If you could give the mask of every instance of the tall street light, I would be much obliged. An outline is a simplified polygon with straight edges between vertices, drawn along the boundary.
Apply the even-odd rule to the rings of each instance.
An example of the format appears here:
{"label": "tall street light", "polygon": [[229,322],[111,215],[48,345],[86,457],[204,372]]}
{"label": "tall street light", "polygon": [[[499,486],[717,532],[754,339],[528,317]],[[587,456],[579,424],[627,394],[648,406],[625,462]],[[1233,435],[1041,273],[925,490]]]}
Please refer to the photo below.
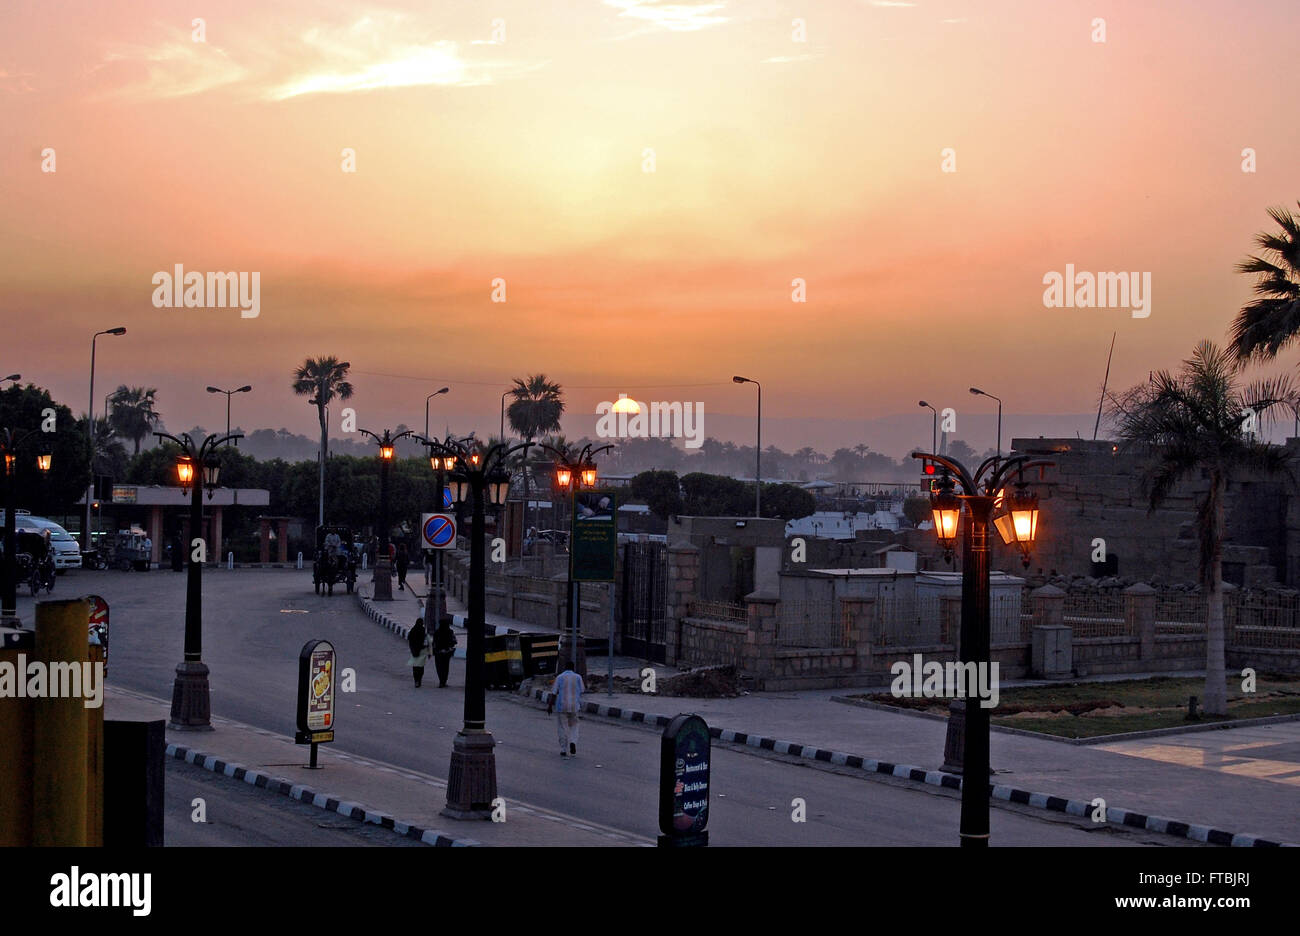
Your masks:
{"label": "tall street light", "polygon": [[[1006,543],[1019,546],[1026,567],[1036,535],[1038,515],[1037,495],[1028,492],[1023,476],[1024,469],[1052,467],[1054,462],[1021,456],[1008,459],[990,458],[983,461],[973,475],[956,461],[938,454],[913,452],[912,457],[928,463],[937,463],[943,470],[939,490],[930,495],[937,538],[950,555],[965,516],[965,537],[963,544],[961,627],[958,655],[960,664],[972,664],[988,673],[991,654],[989,528],[991,520]],[[987,847],[989,836],[989,709],[968,700],[954,705],[963,712],[965,729],[962,757],[960,844],[964,847]],[[1015,493],[1007,497],[1004,487],[1013,473],[1017,477]],[[993,521],[993,513],[1002,506],[1007,512]],[[957,725],[950,714],[950,732]],[[954,491],[958,482],[962,493]]]}
{"label": "tall street light", "polygon": [[117,327],[96,332],[92,337],[92,345],[89,394],[87,421],[87,437],[90,448],[91,463],[92,467],[91,476],[86,492],[86,512],[83,533],[84,544],[82,549],[88,551],[92,548],[90,535],[91,517],[91,503],[93,499],[93,484],[94,476],[93,471],[94,457],[93,412],[95,361],[96,345],[97,337],[101,335],[121,336],[126,333],[126,327]]}
{"label": "tall street light", "polygon": [[16,373],[3,378],[3,381],[11,381],[15,383],[21,380],[21,375]]}
{"label": "tall street light", "polygon": [[[426,408],[424,434],[426,438],[429,433],[429,404],[432,398],[436,396],[448,393],[450,388],[444,387],[430,394],[426,398]],[[438,509],[441,509],[441,505],[439,502]]]}
{"label": "tall street light", "polygon": [[[16,565],[16,473],[19,453],[27,449],[34,439],[41,439],[45,435],[36,430],[18,431],[3,427],[0,431],[0,452],[3,456],[4,494],[4,506],[5,516],[3,536],[4,553],[0,566],[0,624],[7,626],[20,626],[16,611],[17,572]],[[43,474],[48,473],[51,465],[51,456],[45,450],[35,457],[36,468]]]}
{"label": "tall street light", "polygon": [[919,406],[925,408],[930,408],[933,413],[932,442],[932,451],[938,451],[937,430],[937,425],[938,413],[937,409],[927,402],[923,400],[919,402]]}
{"label": "tall street light", "polygon": [[368,430],[360,429],[362,433],[371,437],[378,444],[381,470],[380,527],[380,543],[372,578],[374,586],[373,600],[392,601],[391,580],[389,502],[389,471],[395,456],[395,443],[404,437],[417,435],[413,430],[406,430],[394,436],[389,429],[385,429],[382,437]]}
{"label": "tall street light", "polygon": [[230,405],[231,396],[236,393],[241,393],[250,392],[252,388],[251,385],[246,385],[233,390],[225,390],[211,386],[206,387],[206,391],[210,393],[224,393],[227,397],[227,421],[226,432],[228,436],[231,430],[230,426],[231,418],[230,414],[231,410]]}
{"label": "tall street light", "polygon": [[997,457],[1001,458],[1001,443],[1002,405],[1002,399],[972,386],[969,390],[972,395],[979,395],[986,396],[997,401],[998,405],[997,438]]}
{"label": "tall street light", "polygon": [[[576,517],[578,491],[583,488],[594,489],[597,479],[597,468],[593,457],[605,450],[613,449],[613,445],[605,445],[593,450],[591,444],[587,445],[574,457],[542,442],[542,447],[556,455],[555,476],[557,487],[571,491],[571,518]],[[568,658],[579,675],[585,675],[585,653],[579,625],[580,611],[580,585],[574,579],[574,541],[571,533],[569,549],[568,588],[568,600],[571,622],[571,635]]]}
{"label": "tall street light", "polygon": [[756,380],[741,376],[733,376],[733,382],[738,384],[753,383],[758,388],[757,409],[756,454],[756,477],[755,516],[761,518],[761,384]]}
{"label": "tall street light", "polygon": [[[504,430],[505,414],[505,400],[513,391],[509,389],[502,393],[501,398],[500,423],[500,430],[499,441],[504,444],[505,440]],[[525,512],[527,506],[525,503]]]}
{"label": "tall street light", "polygon": [[489,501],[495,508],[505,503],[510,485],[510,473],[503,468],[509,455],[532,444],[527,442],[509,448],[499,442],[485,448],[472,440],[457,440],[449,436],[444,440],[419,439],[429,447],[431,456],[451,458],[454,469],[448,479],[454,502],[471,501],[470,568],[467,608],[466,686],[463,729],[455,736],[447,786],[447,804],[442,814],[459,819],[490,817],[497,792],[494,740],[485,723],[485,675],[484,670],[486,561],[485,538],[485,506]]}
{"label": "tall street light", "polygon": [[188,432],[179,437],[156,431],[157,438],[173,441],[181,448],[176,467],[178,482],[182,490],[190,492],[190,539],[188,559],[183,661],[176,668],[169,727],[182,730],[212,730],[208,668],[202,661],[202,604],[201,583],[202,565],[206,555],[206,545],[201,538],[202,516],[202,494],[205,488],[210,500],[219,481],[220,462],[215,450],[225,442],[242,437],[242,433],[218,437],[212,434],[196,446]]}

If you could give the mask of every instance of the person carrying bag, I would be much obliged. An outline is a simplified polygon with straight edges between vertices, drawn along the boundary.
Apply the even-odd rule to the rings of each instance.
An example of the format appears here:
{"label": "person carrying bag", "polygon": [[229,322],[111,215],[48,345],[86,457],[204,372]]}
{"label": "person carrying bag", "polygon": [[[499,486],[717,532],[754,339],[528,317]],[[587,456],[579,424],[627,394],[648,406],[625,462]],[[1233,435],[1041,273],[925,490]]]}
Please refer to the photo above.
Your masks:
{"label": "person carrying bag", "polygon": [[423,618],[417,618],[416,622],[408,632],[407,636],[408,644],[411,654],[408,664],[412,667],[415,687],[420,689],[428,655],[428,637],[424,623]]}

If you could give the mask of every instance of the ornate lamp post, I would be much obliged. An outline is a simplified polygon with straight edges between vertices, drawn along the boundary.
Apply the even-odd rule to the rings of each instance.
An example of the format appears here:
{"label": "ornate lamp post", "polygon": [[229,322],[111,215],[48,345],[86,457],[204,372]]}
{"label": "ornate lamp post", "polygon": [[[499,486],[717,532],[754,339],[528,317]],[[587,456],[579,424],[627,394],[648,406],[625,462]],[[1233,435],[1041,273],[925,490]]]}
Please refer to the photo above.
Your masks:
{"label": "ornate lamp post", "polygon": [[471,439],[457,440],[449,436],[443,440],[419,439],[430,447],[431,456],[451,461],[452,472],[448,480],[454,502],[471,502],[470,569],[467,615],[466,683],[463,728],[454,738],[444,814],[454,818],[489,818],[497,791],[494,740],[485,723],[485,684],[484,663],[485,641],[485,512],[488,501],[494,506],[504,505],[510,486],[510,473],[504,469],[506,457],[533,444],[526,442],[509,448],[499,443],[485,448]]}
{"label": "ornate lamp post", "polygon": [[[3,428],[0,432],[0,452],[3,456],[4,492],[4,506],[5,516],[3,536],[4,558],[0,565],[0,625],[17,627],[20,623],[16,611],[17,571],[16,560],[16,471],[19,453],[26,449],[33,439],[39,439],[43,435],[35,430],[19,431]],[[50,454],[43,452],[35,457],[37,469],[44,475],[50,470],[52,459]]]}
{"label": "ornate lamp post", "polygon": [[372,580],[374,587],[373,600],[392,601],[391,578],[389,503],[389,469],[395,457],[395,442],[407,436],[420,437],[412,430],[406,430],[394,436],[389,429],[385,429],[382,437],[362,428],[360,432],[373,438],[378,446],[381,470],[380,539]]}
{"label": "ornate lamp post", "polygon": [[155,431],[157,438],[173,441],[182,449],[176,467],[179,486],[190,493],[190,547],[187,574],[187,590],[185,620],[184,659],[176,668],[169,727],[182,730],[211,730],[210,709],[209,669],[202,661],[202,607],[201,582],[202,564],[206,557],[206,546],[201,538],[197,547],[193,540],[200,538],[202,521],[202,492],[206,486],[209,500],[218,485],[220,464],[215,450],[229,440],[241,438],[242,432],[219,437],[209,436],[197,447],[188,433],[178,437]]}
{"label": "ornate lamp post", "polygon": [[[556,455],[555,476],[557,488],[570,491],[571,518],[576,516],[578,490],[594,488],[597,478],[597,469],[593,457],[603,451],[612,449],[614,445],[605,445],[593,450],[591,444],[584,447],[575,458],[542,442],[541,446]],[[584,643],[579,629],[580,607],[579,585],[574,578],[574,544],[571,539],[569,545],[568,596],[571,630],[568,659],[572,662],[575,671],[585,676],[586,672]]]}
{"label": "ornate lamp post", "polygon": [[[435,473],[435,511],[444,510],[444,496],[446,473],[454,470],[456,465],[456,457],[438,454],[431,454],[430,459],[431,466]],[[442,550],[432,550],[432,562],[434,567],[435,585],[431,595],[435,626],[440,623],[445,613],[445,600],[443,596],[442,559]]]}
{"label": "ornate lamp post", "polygon": [[[938,464],[943,470],[939,490],[930,495],[937,537],[949,556],[959,535],[963,512],[966,520],[963,547],[961,631],[958,661],[987,668],[991,653],[990,606],[989,525],[993,521],[1006,542],[1017,542],[1027,566],[1037,527],[1037,496],[1027,491],[1023,478],[1024,468],[1047,468],[1055,463],[1023,456],[986,459],[972,475],[959,463],[945,456],[915,452],[911,457]],[[980,705],[953,703],[964,716],[964,743],[961,754],[963,772],[960,842],[963,847],[987,847],[989,835],[989,710]],[[1017,477],[1016,493],[1008,499],[1002,489],[1013,474]],[[956,739],[951,736],[962,720],[950,718],[948,750],[953,750]],[[993,520],[994,511],[1006,502],[1008,513]]]}

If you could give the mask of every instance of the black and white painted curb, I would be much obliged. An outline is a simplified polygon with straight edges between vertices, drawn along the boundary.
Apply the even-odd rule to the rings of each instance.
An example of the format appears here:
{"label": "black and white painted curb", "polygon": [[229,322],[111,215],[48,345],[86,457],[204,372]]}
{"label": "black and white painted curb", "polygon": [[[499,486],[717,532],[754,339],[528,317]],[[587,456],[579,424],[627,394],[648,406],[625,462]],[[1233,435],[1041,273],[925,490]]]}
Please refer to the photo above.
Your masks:
{"label": "black and white painted curb", "polygon": [[[962,778],[954,774],[868,758],[711,726],[710,736],[719,740],[766,750],[781,754],[832,764],[958,791],[962,788]],[[1249,835],[1236,834],[1196,824],[1146,814],[1107,805],[1105,810],[1106,822],[1184,838],[1207,844],[1238,847],[1300,847]],[[1089,817],[1096,809],[1090,802],[1023,790],[999,784],[989,784],[990,798],[1079,817]],[[671,717],[587,701],[583,706],[586,713],[631,722],[664,727],[670,723]],[[537,701],[547,702],[552,694],[537,687],[530,692]]]}
{"label": "black and white painted curb", "polygon": [[167,755],[205,769],[293,799],[352,819],[377,825],[403,836],[437,847],[459,847],[480,846],[479,842],[469,839],[457,839],[439,831],[424,829],[359,804],[316,792],[305,786],[222,760],[214,756],[191,750],[185,747],[169,743],[166,748]]}

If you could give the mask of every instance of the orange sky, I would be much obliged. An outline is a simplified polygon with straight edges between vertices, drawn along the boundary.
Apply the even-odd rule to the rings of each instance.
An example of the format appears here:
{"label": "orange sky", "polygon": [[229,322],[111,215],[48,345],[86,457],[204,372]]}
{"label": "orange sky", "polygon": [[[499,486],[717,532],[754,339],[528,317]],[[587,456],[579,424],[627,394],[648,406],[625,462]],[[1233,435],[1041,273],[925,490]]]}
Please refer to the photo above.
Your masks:
{"label": "orange sky", "polygon": [[[225,408],[202,387],[254,384],[235,421],[311,432],[314,413],[288,390],[288,372],[307,355],[335,354],[352,362],[362,425],[421,422],[425,393],[451,383],[437,410],[459,430],[494,428],[501,387],[538,369],[570,387],[571,436],[592,432],[595,403],[631,386],[638,398],[704,400],[709,413],[751,413],[752,391],[729,384],[733,372],[763,379],[765,415],[787,422],[765,444],[868,444],[897,455],[897,440],[799,433],[798,417],[857,422],[915,410],[917,398],[987,413],[965,390],[974,383],[1004,397],[1008,414],[1092,411],[1112,330],[1119,331],[1112,387],[1178,363],[1201,337],[1222,338],[1251,283],[1231,269],[1270,223],[1264,209],[1299,199],[1300,134],[1294,132],[1294,2],[979,2],[516,0],[482,3],[220,3],[149,3],[8,3],[0,14],[0,308],[9,327],[0,362],[84,412],[91,332],[126,324],[128,336],[100,341],[96,407],[116,383],[155,385],[169,427],[218,426]],[[1124,309],[1044,309],[1042,277],[1071,263],[1082,270],[1151,272],[1152,315],[1136,320]],[[187,270],[260,272],[261,315],[245,320],[233,309],[154,309],[151,276],[180,264]],[[807,303],[790,302],[792,278],[807,280]],[[1258,172],[1241,172],[1242,148],[1257,150]],[[507,303],[491,302],[493,278],[506,279]],[[941,172],[943,148],[955,148],[957,172]],[[204,42],[194,42],[192,17],[206,13]],[[41,172],[44,148],[55,148],[57,172]],[[356,173],[342,172],[343,148],[356,150]],[[1094,17],[1105,18],[1106,43],[1092,42]],[[654,149],[655,172],[642,172],[645,148]],[[429,375],[426,384],[379,374]]]}

